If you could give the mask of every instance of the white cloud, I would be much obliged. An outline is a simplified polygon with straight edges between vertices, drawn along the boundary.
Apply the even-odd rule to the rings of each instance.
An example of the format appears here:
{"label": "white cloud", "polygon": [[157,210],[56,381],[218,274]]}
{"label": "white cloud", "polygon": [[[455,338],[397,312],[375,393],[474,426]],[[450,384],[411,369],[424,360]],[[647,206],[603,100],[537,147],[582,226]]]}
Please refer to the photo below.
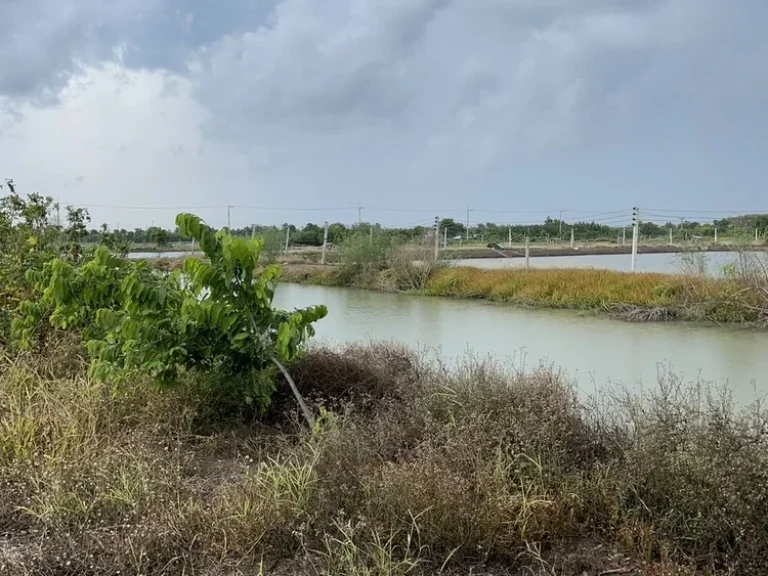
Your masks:
{"label": "white cloud", "polygon": [[[165,206],[226,204],[250,190],[251,175],[243,157],[226,144],[206,141],[202,135],[201,124],[210,116],[190,95],[189,81],[163,73],[130,71],[116,65],[108,65],[72,78],[61,94],[59,106],[42,108],[27,104],[18,111],[23,115],[4,130],[0,139],[0,170],[15,179],[21,190],[42,192],[67,201],[91,205]],[[174,211],[122,211],[95,207],[91,210],[95,224],[105,220],[113,225],[127,226],[145,224],[152,219],[167,226],[172,224]],[[201,212],[221,224],[227,213],[223,210]]]}

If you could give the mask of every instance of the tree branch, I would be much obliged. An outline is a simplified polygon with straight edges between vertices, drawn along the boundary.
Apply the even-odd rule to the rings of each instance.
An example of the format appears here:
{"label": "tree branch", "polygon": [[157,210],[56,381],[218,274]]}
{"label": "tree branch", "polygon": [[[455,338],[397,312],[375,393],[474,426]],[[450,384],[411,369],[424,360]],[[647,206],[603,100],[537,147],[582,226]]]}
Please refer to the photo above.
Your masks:
{"label": "tree branch", "polygon": [[275,357],[271,355],[270,360],[276,365],[287,381],[301,409],[303,414],[311,429],[314,427],[314,419],[309,409],[303,399],[294,381],[283,364]]}

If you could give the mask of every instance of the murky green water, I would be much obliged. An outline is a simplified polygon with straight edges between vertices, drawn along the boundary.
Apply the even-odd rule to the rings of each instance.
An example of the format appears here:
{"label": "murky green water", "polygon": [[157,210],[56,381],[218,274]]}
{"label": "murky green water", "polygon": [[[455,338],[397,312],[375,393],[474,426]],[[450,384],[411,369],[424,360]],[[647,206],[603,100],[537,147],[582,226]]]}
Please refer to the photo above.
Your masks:
{"label": "murky green water", "polygon": [[321,303],[328,306],[330,315],[317,325],[318,339],[332,344],[388,340],[429,348],[448,360],[464,357],[468,353],[483,357],[490,355],[520,368],[531,369],[543,362],[559,368],[575,378],[580,389],[587,393],[612,382],[634,387],[656,386],[659,372],[671,371],[688,381],[706,380],[730,385],[738,402],[751,401],[757,393],[768,392],[768,332],[674,323],[633,324],[615,320],[581,315],[568,311],[527,310],[475,301],[388,294],[360,290],[281,284],[275,299],[276,305],[287,309]]}

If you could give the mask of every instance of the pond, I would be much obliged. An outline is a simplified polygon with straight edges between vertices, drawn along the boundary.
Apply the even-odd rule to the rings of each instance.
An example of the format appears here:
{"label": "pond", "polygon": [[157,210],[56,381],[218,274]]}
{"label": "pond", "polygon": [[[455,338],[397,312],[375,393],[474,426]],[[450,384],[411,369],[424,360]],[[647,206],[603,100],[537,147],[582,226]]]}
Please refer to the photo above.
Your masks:
{"label": "pond", "polygon": [[671,373],[690,382],[702,380],[728,385],[741,403],[754,399],[757,392],[768,392],[768,332],[746,329],[675,323],[631,323],[568,311],[523,309],[471,300],[448,299],[283,283],[278,288],[274,304],[285,309],[317,304],[327,304],[330,314],[317,325],[317,340],[333,345],[374,340],[388,340],[429,349],[432,353],[452,362],[471,354],[480,357],[489,356],[518,368],[529,370],[543,363],[563,370],[574,379],[581,390],[588,394],[607,384],[619,384],[630,387],[657,386],[659,374]]}

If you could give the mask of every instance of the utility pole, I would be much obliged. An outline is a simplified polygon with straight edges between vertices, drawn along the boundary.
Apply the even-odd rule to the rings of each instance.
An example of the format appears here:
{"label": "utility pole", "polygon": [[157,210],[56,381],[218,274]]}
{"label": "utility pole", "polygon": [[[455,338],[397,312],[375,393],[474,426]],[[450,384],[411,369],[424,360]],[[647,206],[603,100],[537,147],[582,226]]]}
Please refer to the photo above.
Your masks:
{"label": "utility pole", "polygon": [[671,226],[669,229],[669,245],[672,246],[673,244],[673,230]]}
{"label": "utility pole", "polygon": [[758,230],[759,229],[755,228],[755,243],[758,243]]}
{"label": "utility pole", "polygon": [[328,236],[329,226],[328,222],[326,220],[325,224],[323,240],[321,259],[321,265],[325,265],[326,253]]}
{"label": "utility pole", "polygon": [[290,234],[290,225],[286,223],[286,233],[285,248],[284,253],[286,254],[288,253]]}
{"label": "utility pole", "polygon": [[716,227],[714,230],[714,244],[717,244],[718,242],[718,230]]}
{"label": "utility pole", "polygon": [[363,207],[362,206],[358,206],[358,226],[360,226],[362,222],[362,211]]}
{"label": "utility pole", "polygon": [[525,241],[525,267],[527,270],[530,266],[530,247],[529,238],[526,234]]}
{"label": "utility pole", "polygon": [[511,249],[512,245],[512,236],[511,227],[512,226],[508,227],[508,249]]}
{"label": "utility pole", "polygon": [[574,229],[572,226],[571,231],[570,248],[573,249],[574,249],[575,245],[575,234]]}
{"label": "utility pole", "polygon": [[467,243],[469,243],[470,225],[470,215],[471,209],[468,204],[467,208],[466,219],[466,239]]}
{"label": "utility pole", "polygon": [[439,260],[439,217],[435,217],[435,244],[434,248],[435,252],[435,261]]}
{"label": "utility pole", "polygon": [[227,231],[229,231],[231,227],[231,210],[232,206],[231,205],[227,205]]}
{"label": "utility pole", "polygon": [[633,207],[633,227],[632,246],[631,269],[632,272],[635,272],[636,268],[637,253],[638,249],[639,233],[640,216],[640,212],[638,207]]}
{"label": "utility pole", "polygon": [[447,235],[448,227],[446,226],[443,231],[443,249],[445,250],[447,247]]}

